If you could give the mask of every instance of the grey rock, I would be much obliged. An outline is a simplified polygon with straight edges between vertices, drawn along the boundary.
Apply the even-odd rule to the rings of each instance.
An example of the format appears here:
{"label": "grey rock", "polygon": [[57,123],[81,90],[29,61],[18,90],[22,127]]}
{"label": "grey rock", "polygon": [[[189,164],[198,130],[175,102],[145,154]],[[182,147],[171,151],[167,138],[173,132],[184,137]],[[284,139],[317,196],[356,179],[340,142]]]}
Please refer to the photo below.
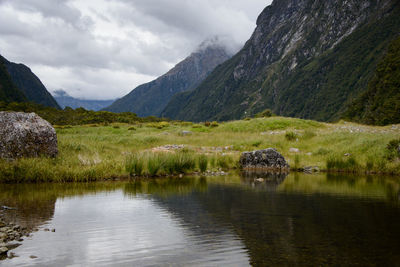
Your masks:
{"label": "grey rock", "polygon": [[254,168],[258,169],[279,170],[289,170],[290,167],[283,156],[276,150],[272,148],[267,149],[249,152],[243,152],[240,158],[240,164],[243,169],[250,169]]}
{"label": "grey rock", "polygon": [[0,255],[6,254],[7,253],[9,249],[5,246],[0,246]]}
{"label": "grey rock", "polygon": [[304,167],[304,172],[307,173],[320,172],[320,171],[319,167],[315,166],[308,166]]}
{"label": "grey rock", "polygon": [[0,112],[0,158],[13,159],[23,157],[37,157],[41,155],[52,157],[57,156],[58,152],[56,131],[51,124],[34,113],[10,112]]}
{"label": "grey rock", "polygon": [[181,134],[183,136],[187,136],[192,134],[192,132],[190,131],[182,131]]}
{"label": "grey rock", "polygon": [[298,153],[301,151],[297,148],[291,148],[290,147],[289,152],[294,153]]}

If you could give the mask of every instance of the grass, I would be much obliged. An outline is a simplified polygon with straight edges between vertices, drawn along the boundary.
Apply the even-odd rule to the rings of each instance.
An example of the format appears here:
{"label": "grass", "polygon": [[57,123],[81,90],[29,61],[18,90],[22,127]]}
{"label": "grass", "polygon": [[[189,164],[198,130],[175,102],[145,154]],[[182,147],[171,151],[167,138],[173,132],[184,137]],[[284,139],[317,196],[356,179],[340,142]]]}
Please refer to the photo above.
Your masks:
{"label": "grass", "polygon": [[[57,128],[59,147],[59,154],[57,158],[20,159],[13,161],[0,160],[0,182],[64,182],[104,180],[134,176],[158,176],[236,168],[240,152],[272,147],[277,149],[289,162],[292,167],[301,168],[308,166],[318,166],[321,170],[336,171],[400,174],[400,159],[387,156],[387,147],[390,141],[399,139],[400,127],[374,127],[342,122],[330,124],[298,119],[274,117],[220,123],[215,127],[207,127],[202,124],[195,124],[184,122],[175,122],[163,123],[161,129],[153,123],[96,125],[74,126]],[[187,149],[182,152],[156,153],[151,149],[168,144],[183,144]],[[297,138],[288,142],[286,133],[295,133]],[[181,136],[181,131],[192,131],[191,135]],[[298,148],[300,153],[290,153],[290,148]],[[132,126],[137,130],[129,130]]]}

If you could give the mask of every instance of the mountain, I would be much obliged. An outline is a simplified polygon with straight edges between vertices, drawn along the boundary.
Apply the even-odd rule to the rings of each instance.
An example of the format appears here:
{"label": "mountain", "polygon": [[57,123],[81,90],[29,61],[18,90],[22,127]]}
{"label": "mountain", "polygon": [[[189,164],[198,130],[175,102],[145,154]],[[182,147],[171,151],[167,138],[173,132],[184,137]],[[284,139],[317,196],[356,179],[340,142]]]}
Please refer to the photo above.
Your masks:
{"label": "mountain", "polygon": [[8,74],[9,74],[14,85],[26,96],[27,100],[32,102],[46,106],[57,108],[59,109],[60,107],[52,96],[47,90],[38,77],[26,66],[22,64],[18,64],[11,62],[4,58],[5,57],[0,56],[0,62],[6,67]]}
{"label": "mountain", "polygon": [[21,102],[26,101],[26,97],[25,96],[15,85],[12,81],[10,76],[6,68],[6,67],[0,59],[0,101],[7,102],[5,103],[16,102]]}
{"label": "mountain", "polygon": [[74,98],[67,94],[64,90],[58,90],[54,92],[54,97],[58,103],[61,107],[63,109],[68,106],[74,109],[82,107],[88,110],[98,111],[110,105],[115,101],[113,100],[86,100]]}
{"label": "mountain", "polygon": [[256,29],[250,39],[238,53],[229,60],[219,66],[194,90],[174,96],[162,113],[162,116],[177,119],[194,121],[238,119],[252,115],[269,108],[276,114],[280,115],[328,121],[336,120],[340,118],[348,105],[362,93],[366,91],[368,83],[375,71],[377,64],[385,54],[391,41],[400,34],[400,2],[395,0],[275,0],[258,17]]}
{"label": "mountain", "polygon": [[198,50],[178,64],[166,74],[151,82],[141,85],[122,98],[116,101],[104,110],[115,112],[131,112],[135,113],[139,116],[159,116],[161,112],[176,93],[192,90],[198,86],[216,66],[222,63],[230,57],[228,53],[224,47],[214,42],[202,44]]}
{"label": "mountain", "polygon": [[387,53],[380,63],[379,63],[374,75],[369,84],[368,90],[352,103],[347,111],[346,116],[351,120],[369,124],[379,125],[396,124],[400,123],[400,36],[391,43]]}

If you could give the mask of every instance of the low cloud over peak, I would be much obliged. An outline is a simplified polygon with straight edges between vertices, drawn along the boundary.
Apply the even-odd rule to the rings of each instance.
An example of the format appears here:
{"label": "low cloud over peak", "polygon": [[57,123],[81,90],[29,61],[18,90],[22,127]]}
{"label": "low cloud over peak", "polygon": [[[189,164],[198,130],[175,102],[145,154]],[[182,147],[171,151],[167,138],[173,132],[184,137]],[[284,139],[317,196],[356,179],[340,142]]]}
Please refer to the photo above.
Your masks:
{"label": "low cloud over peak", "polygon": [[[142,83],[149,81],[164,73],[199,47],[204,40],[218,42],[226,46],[231,53],[238,50],[250,36],[254,29],[257,16],[271,1],[255,0],[250,2],[242,0],[133,0],[0,0],[0,54],[12,61],[25,63],[35,72],[51,92],[63,88],[70,96],[88,99],[107,99],[120,97]],[[219,36],[216,40],[213,36]]]}

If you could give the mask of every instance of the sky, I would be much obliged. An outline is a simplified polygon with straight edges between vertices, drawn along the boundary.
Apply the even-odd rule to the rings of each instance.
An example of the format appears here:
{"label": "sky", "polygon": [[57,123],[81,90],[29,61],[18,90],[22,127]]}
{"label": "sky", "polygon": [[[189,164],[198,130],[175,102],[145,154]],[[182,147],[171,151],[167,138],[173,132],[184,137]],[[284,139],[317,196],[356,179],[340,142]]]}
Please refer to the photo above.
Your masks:
{"label": "sky", "polygon": [[256,19],[263,9],[270,4],[273,0],[0,0],[0,54],[11,61],[27,65],[41,80],[50,92],[62,89],[75,98],[100,100],[120,98],[139,85],[152,80],[165,73],[179,62],[188,56],[205,40],[218,36],[225,41],[229,50],[236,51],[249,39],[256,26]]}

